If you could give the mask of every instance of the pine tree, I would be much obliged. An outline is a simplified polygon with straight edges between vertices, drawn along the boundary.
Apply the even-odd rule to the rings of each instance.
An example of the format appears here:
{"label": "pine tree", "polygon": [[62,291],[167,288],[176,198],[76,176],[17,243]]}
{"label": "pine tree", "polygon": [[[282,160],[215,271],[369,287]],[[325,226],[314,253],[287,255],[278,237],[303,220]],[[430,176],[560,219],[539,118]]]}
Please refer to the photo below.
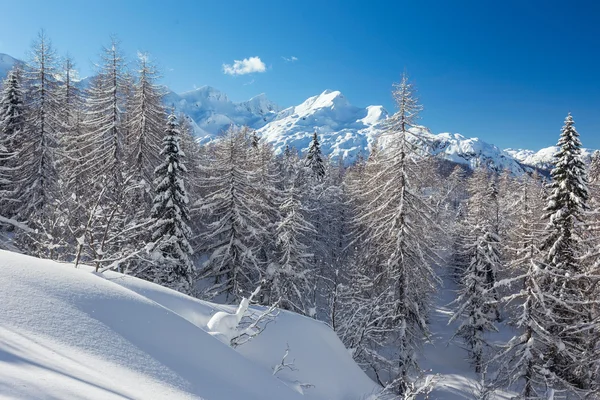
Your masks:
{"label": "pine tree", "polygon": [[194,273],[194,267],[190,258],[193,252],[189,242],[191,231],[187,224],[189,219],[188,206],[189,199],[184,184],[187,171],[183,161],[184,155],[180,148],[180,136],[176,115],[169,115],[163,143],[163,148],[160,154],[165,159],[155,170],[155,194],[154,203],[151,213],[152,226],[151,224],[152,238],[151,250],[159,255],[153,274],[154,281],[185,293],[190,293],[192,288]]}
{"label": "pine tree", "polygon": [[305,160],[305,166],[310,170],[310,175],[315,181],[320,182],[324,178],[325,174],[325,170],[323,158],[320,145],[318,138],[317,132],[315,130],[310,144],[308,150]]}
{"label": "pine tree", "polygon": [[14,145],[23,131],[25,122],[25,115],[24,94],[22,88],[22,73],[19,66],[15,66],[8,73],[3,85],[3,89],[0,95],[0,199],[0,215],[7,217],[11,217],[14,213],[16,204],[9,200],[14,197],[13,192],[18,182],[17,157],[18,155]]}

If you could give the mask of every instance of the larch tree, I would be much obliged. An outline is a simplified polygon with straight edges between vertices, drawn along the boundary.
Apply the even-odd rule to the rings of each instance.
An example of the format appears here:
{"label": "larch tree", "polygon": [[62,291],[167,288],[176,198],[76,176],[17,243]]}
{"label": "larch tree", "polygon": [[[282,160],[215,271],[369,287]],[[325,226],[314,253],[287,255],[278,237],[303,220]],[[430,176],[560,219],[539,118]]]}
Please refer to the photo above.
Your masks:
{"label": "larch tree", "polygon": [[159,162],[158,154],[160,153],[162,131],[165,119],[165,112],[162,102],[162,95],[161,90],[156,83],[157,75],[155,67],[150,62],[147,54],[138,54],[138,76],[137,81],[133,86],[133,94],[130,114],[128,119],[129,125],[128,132],[130,136],[127,141],[128,145],[127,153],[130,167],[138,182],[144,182],[146,190],[150,190],[149,186],[152,181],[153,172]]}
{"label": "larch tree", "polygon": [[282,308],[294,311],[309,316],[315,316],[315,307],[312,303],[315,277],[313,268],[311,251],[309,245],[315,232],[314,228],[307,218],[308,213],[305,206],[302,202],[301,188],[292,183],[285,191],[283,201],[279,207],[281,216],[276,226],[276,248],[277,260],[269,264],[266,273],[268,298],[266,303],[273,303],[279,300]]}
{"label": "larch tree", "polygon": [[33,45],[31,60],[25,69],[24,76],[25,97],[27,106],[23,131],[13,142],[15,150],[18,154],[18,182],[14,199],[17,205],[17,215],[19,219],[28,221],[31,227],[37,230],[37,233],[18,236],[17,241],[34,254],[47,254],[52,248],[51,229],[48,222],[53,218],[58,181],[57,162],[58,139],[57,134],[58,123],[57,118],[58,108],[55,53],[46,35],[42,31]]}
{"label": "larch tree", "polygon": [[264,230],[268,223],[258,211],[261,207],[255,195],[253,184],[257,176],[250,161],[250,144],[245,130],[240,130],[232,126],[224,137],[214,145],[212,156],[203,160],[206,164],[200,166],[203,177],[201,181],[205,193],[194,205],[194,211],[201,216],[202,226],[199,235],[199,252],[208,253],[208,258],[202,266],[199,276],[206,283],[203,295],[209,299],[225,293],[227,300],[238,301],[246,294],[253,291],[258,283],[264,278],[265,265],[260,261],[258,254],[260,250],[257,245],[265,234]]}
{"label": "larch tree", "polygon": [[167,126],[163,141],[163,148],[160,154],[165,160],[155,170],[155,195],[151,215],[151,224],[150,229],[152,233],[150,250],[154,255],[154,265],[152,273],[154,282],[164,285],[185,293],[190,293],[193,287],[194,267],[191,258],[193,251],[189,243],[191,231],[187,224],[189,217],[188,205],[189,201],[185,186],[185,182],[187,171],[183,159],[185,155],[180,148],[180,135],[176,116],[172,113],[168,118]]}
{"label": "larch tree", "polygon": [[[431,296],[436,289],[437,277],[432,266],[436,260],[430,231],[436,229],[430,217],[433,211],[424,199],[422,190],[416,178],[419,166],[418,159],[420,155],[411,141],[419,134],[409,130],[414,126],[421,108],[415,95],[413,87],[404,73],[401,83],[394,86],[393,95],[399,111],[386,120],[383,136],[388,145],[373,158],[375,165],[355,197],[359,206],[355,208],[357,229],[353,246],[360,250],[360,259],[367,261],[366,265],[356,264],[361,276],[370,276],[375,285],[362,291],[371,291],[364,296],[367,301],[377,301],[364,309],[369,317],[363,319],[362,326],[370,326],[376,319],[380,336],[373,336],[353,345],[374,348],[361,352],[365,359],[357,361],[372,365],[384,385],[391,385],[397,393],[402,394],[408,390],[413,375],[418,369],[416,354],[421,341],[429,335],[427,320]],[[394,349],[393,355],[386,357],[376,355],[385,348]],[[378,364],[386,358],[389,365]]]}
{"label": "larch tree", "polygon": [[487,171],[479,168],[470,179],[469,190],[471,195],[468,201],[468,211],[466,219],[466,226],[462,252],[466,259],[466,265],[460,280],[461,284],[458,296],[454,303],[458,306],[450,321],[461,320],[456,335],[462,337],[468,347],[476,373],[484,373],[485,367],[486,332],[497,330],[494,323],[498,318],[496,290],[495,286],[497,272],[500,266],[499,241],[497,234],[497,222],[496,205],[497,193],[493,180],[490,180]]}

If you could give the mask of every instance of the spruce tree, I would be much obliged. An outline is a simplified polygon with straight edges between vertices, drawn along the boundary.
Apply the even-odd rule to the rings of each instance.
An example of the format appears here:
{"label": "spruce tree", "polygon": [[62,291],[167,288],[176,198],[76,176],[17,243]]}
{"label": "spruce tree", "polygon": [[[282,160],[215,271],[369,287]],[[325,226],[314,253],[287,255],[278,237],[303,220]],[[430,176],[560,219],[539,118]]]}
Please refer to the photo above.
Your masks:
{"label": "spruce tree", "polygon": [[309,169],[311,178],[319,182],[324,178],[325,174],[325,170],[323,158],[321,149],[320,144],[318,138],[317,132],[315,130],[310,144],[308,150],[305,160],[305,166]]}
{"label": "spruce tree", "polygon": [[189,200],[185,187],[185,182],[187,170],[183,162],[184,154],[180,148],[180,136],[176,115],[169,115],[163,143],[163,148],[160,154],[165,159],[155,170],[155,193],[154,202],[151,213],[151,223],[152,238],[151,251],[158,255],[153,271],[154,282],[164,285],[185,293],[190,293],[193,283],[194,267],[190,258],[193,252],[189,242],[191,231],[187,224],[189,220],[188,204]]}
{"label": "spruce tree", "polygon": [[17,162],[18,154],[15,148],[15,141],[19,140],[24,128],[25,120],[25,115],[24,94],[22,88],[22,72],[18,66],[14,66],[9,72],[4,82],[2,91],[0,95],[0,199],[0,215],[7,217],[11,217],[14,213],[16,204],[9,200],[14,197],[13,192],[18,182],[18,175]]}
{"label": "spruce tree", "polygon": [[585,249],[581,239],[585,223],[583,217],[588,197],[585,166],[581,158],[581,143],[570,113],[566,119],[560,137],[550,184],[544,218],[546,222],[538,261],[530,263],[527,273],[514,279],[525,281],[523,313],[519,316],[519,324],[525,333],[512,339],[507,348],[512,349],[512,362],[508,364],[508,375],[514,380],[524,380],[523,398],[542,398],[546,388],[586,394],[594,389],[594,376],[598,358],[596,348],[598,328],[594,313],[595,300],[587,297],[592,291],[592,283],[597,280],[584,266],[580,259]]}

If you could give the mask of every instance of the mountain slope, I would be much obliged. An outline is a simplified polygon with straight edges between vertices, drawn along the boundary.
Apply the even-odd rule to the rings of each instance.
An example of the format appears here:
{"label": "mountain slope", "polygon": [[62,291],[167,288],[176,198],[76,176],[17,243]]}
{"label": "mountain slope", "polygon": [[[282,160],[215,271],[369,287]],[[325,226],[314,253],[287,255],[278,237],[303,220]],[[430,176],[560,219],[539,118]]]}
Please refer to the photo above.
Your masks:
{"label": "mountain slope", "polygon": [[[341,400],[367,397],[378,388],[358,367],[332,331],[323,324],[314,320],[283,311],[256,339],[234,349],[218,340],[207,331],[206,323],[216,311],[232,312],[234,308],[201,301],[145,281],[115,273],[96,274],[86,267],[76,269],[71,266],[0,250],[0,398],[161,399],[196,399],[219,400],[241,399],[256,400]],[[273,375],[272,367],[280,363],[288,345],[296,369]],[[299,392],[298,382],[312,384],[302,396]]]}
{"label": "mountain slope", "polygon": [[195,136],[202,142],[206,142],[212,140],[231,125],[247,125],[255,129],[260,128],[273,119],[279,109],[277,105],[268,100],[266,96],[262,94],[242,103],[234,103],[223,93],[216,89],[209,86],[204,86],[195,90],[178,94],[170,92],[165,96],[164,101],[167,106],[173,106],[176,110],[185,114],[192,119]]}
{"label": "mountain slope", "polygon": [[23,62],[12,57],[6,54],[0,53],[0,80],[4,78],[11,69],[16,65],[21,65],[24,63]]}
{"label": "mountain slope", "polygon": [[[194,90],[178,94],[168,90],[164,100],[165,105],[187,115],[195,135],[200,142],[205,143],[215,139],[231,125],[246,125],[258,131],[265,141],[273,145],[277,153],[281,153],[287,145],[301,152],[306,150],[315,131],[319,134],[323,152],[334,160],[343,157],[346,163],[351,163],[360,155],[367,156],[371,146],[382,131],[382,122],[390,115],[383,107],[375,105],[362,108],[354,106],[338,91],[327,90],[316,96],[311,97],[298,105],[283,109],[268,99],[263,93],[247,101],[239,103],[232,102],[226,94],[210,86],[204,86]],[[483,165],[497,171],[508,169],[516,175],[536,168],[547,170],[551,167],[555,147],[548,147],[536,152],[529,150],[501,149],[477,138],[468,138],[456,133],[433,134],[426,127],[419,127],[414,129],[426,139],[424,147],[431,153],[447,160],[474,168]],[[0,54],[0,78],[16,62],[21,62],[7,55]],[[584,150],[584,158],[588,161],[593,150]],[[80,84],[83,88],[90,79],[81,80]]]}

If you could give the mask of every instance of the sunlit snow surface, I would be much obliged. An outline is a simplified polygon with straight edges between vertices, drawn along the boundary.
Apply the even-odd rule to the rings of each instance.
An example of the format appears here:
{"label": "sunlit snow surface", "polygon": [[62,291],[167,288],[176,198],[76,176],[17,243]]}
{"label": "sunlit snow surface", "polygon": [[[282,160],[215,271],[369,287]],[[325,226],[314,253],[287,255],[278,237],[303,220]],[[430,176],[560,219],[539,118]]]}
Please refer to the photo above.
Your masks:
{"label": "sunlit snow surface", "polygon": [[[219,306],[188,297],[151,283],[115,273],[97,275],[87,268],[75,269],[70,265],[41,260],[0,250],[0,398],[37,399],[171,399],[200,398],[214,400],[248,399],[265,400],[307,399],[338,400],[366,398],[378,389],[353,361],[333,332],[323,323],[283,311],[256,340],[233,349],[207,333],[206,323],[216,311],[234,312],[236,307]],[[291,353],[287,361],[294,360],[295,371],[285,370],[273,376],[273,366],[279,363],[288,345]],[[302,394],[298,394],[298,383],[313,385]]]}

